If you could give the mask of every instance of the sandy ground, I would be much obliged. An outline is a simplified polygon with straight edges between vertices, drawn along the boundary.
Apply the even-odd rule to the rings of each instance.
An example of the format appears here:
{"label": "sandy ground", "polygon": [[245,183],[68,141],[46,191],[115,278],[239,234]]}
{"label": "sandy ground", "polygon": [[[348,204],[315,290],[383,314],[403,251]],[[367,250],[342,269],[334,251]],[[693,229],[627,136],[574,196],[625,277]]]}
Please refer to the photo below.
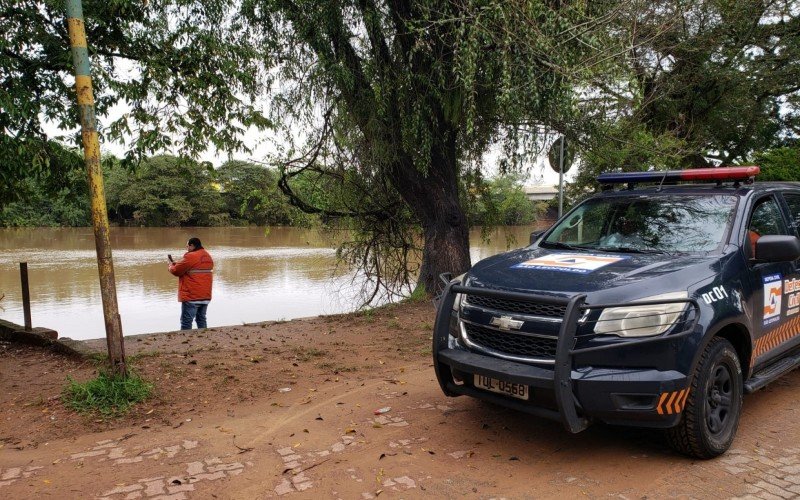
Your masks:
{"label": "sandy ground", "polygon": [[[64,407],[59,395],[67,377],[85,381],[95,375],[94,363],[74,361],[38,348],[0,343],[0,498],[269,498],[279,496],[301,498],[577,498],[716,498],[725,497],[790,498],[800,494],[800,426],[796,425],[800,377],[797,371],[745,400],[742,423],[732,451],[712,461],[695,461],[672,453],[657,432],[599,425],[573,436],[554,423],[467,398],[448,399],[438,389],[430,359],[430,340],[435,311],[429,303],[392,306],[372,313],[318,318],[125,338],[128,357],[136,371],[155,384],[155,396],[132,411],[127,417],[110,421],[78,415]],[[92,341],[102,351],[105,341]]]}

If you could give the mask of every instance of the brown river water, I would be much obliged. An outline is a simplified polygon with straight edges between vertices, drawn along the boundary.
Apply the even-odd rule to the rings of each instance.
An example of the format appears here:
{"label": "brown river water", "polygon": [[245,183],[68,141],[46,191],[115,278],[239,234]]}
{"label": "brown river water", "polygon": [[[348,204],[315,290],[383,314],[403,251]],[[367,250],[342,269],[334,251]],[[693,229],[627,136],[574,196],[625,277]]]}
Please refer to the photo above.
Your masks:
{"label": "brown river water", "polygon": [[[213,299],[208,309],[208,327],[349,312],[359,307],[360,282],[353,271],[337,268],[333,241],[316,230],[276,227],[225,228],[111,228],[111,240],[120,314],[125,335],[174,330],[179,329],[180,306],[177,300],[177,279],[167,271],[167,253],[178,259],[183,253],[186,240],[192,236],[198,236],[215,261]],[[19,263],[28,262],[33,325],[56,329],[60,336],[81,339],[99,338],[105,336],[94,239],[92,228],[36,228],[32,229],[0,229],[0,297],[0,319],[24,324]],[[472,262],[527,243],[532,226],[498,227],[483,238],[480,230],[473,230],[470,237]]]}

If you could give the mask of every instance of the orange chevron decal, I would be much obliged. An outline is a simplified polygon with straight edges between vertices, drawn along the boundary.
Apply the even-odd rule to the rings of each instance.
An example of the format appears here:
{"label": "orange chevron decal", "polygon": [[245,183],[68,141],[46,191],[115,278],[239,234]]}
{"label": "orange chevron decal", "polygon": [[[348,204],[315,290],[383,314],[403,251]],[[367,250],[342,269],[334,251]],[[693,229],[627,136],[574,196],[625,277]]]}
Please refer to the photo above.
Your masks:
{"label": "orange chevron decal", "polygon": [[664,413],[663,408],[663,404],[669,393],[662,393],[659,402],[657,406],[657,411],[659,415],[663,415]]}
{"label": "orange chevron decal", "polygon": [[689,392],[688,388],[684,390],[684,394],[680,401],[680,407],[678,408],[678,412],[680,412],[685,408],[685,404],[688,397]]}
{"label": "orange chevron decal", "polygon": [[674,391],[662,393],[659,399],[656,409],[659,415],[669,415],[681,413],[685,406],[685,402],[689,392],[688,388],[678,391]]}
{"label": "orange chevron decal", "polygon": [[666,410],[668,415],[669,414],[675,413],[673,409],[672,404],[675,399],[677,395],[677,392],[672,392],[670,397],[666,405]]}
{"label": "orange chevron decal", "polygon": [[798,315],[787,321],[786,321],[756,340],[753,347],[753,351],[751,359],[751,364],[755,362],[756,358],[780,346],[784,343],[794,338],[800,334],[800,315]]}

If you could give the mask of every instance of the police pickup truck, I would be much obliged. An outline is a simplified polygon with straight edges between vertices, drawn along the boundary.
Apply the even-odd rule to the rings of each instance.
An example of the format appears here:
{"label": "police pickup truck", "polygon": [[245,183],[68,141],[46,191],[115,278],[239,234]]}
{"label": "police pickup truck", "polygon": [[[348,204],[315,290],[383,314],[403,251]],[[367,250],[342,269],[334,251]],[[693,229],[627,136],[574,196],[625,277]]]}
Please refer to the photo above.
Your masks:
{"label": "police pickup truck", "polygon": [[440,298],[433,339],[434,366],[440,387],[447,396],[467,395],[563,423],[569,432],[580,432],[593,421],[665,429],[670,444],[681,453],[704,459],[722,454],[731,446],[739,423],[743,393],[753,392],[800,365],[800,258],[800,183],[753,183],[759,167],[732,167],[660,172],[602,174],[598,179],[607,189],[576,206],[543,234],[532,234],[530,246],[484,259],[459,278],[449,279]]}

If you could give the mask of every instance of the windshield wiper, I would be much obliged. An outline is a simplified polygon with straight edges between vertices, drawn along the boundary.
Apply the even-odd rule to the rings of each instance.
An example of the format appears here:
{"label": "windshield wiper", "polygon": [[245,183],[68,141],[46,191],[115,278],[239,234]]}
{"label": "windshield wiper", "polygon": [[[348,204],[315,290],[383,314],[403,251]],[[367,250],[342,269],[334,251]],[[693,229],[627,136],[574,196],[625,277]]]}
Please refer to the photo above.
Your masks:
{"label": "windshield wiper", "polygon": [[597,247],[597,250],[609,252],[630,253],[653,254],[662,254],[666,252],[660,250],[650,249],[641,249],[632,247],[620,246],[615,246],[613,247]]}
{"label": "windshield wiper", "polygon": [[558,248],[572,250],[594,250],[595,247],[584,246],[580,245],[573,245],[561,242],[555,241],[557,242],[552,242],[544,241],[539,245],[548,248]]}

